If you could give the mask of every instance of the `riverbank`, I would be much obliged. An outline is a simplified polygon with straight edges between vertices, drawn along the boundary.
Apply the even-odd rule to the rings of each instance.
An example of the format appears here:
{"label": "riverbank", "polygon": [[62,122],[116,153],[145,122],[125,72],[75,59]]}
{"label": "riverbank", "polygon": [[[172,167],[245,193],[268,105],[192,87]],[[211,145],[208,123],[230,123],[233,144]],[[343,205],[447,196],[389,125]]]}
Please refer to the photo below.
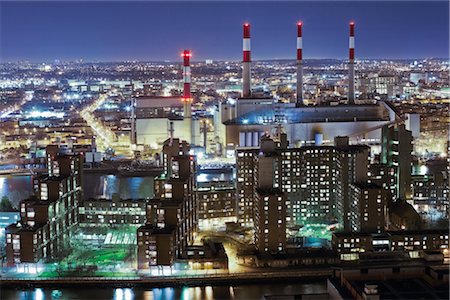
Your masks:
{"label": "riverbank", "polygon": [[324,280],[332,275],[332,269],[328,267],[303,270],[287,270],[281,269],[276,271],[252,273],[216,274],[207,274],[183,276],[140,277],[117,277],[113,278],[101,277],[78,277],[56,278],[10,278],[0,277],[0,286],[3,288],[11,288],[48,287],[63,287],[74,286],[93,287],[97,286],[114,287],[133,287],[137,286],[164,287],[191,286],[228,285],[234,285],[258,283],[294,282],[298,282],[302,280]]}

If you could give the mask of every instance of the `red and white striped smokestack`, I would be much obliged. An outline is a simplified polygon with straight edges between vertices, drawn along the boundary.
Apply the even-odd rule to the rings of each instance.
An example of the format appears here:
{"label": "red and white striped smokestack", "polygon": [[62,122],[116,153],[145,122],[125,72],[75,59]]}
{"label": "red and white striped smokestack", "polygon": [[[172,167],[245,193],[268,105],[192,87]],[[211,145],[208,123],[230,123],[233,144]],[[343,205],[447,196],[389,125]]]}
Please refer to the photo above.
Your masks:
{"label": "red and white striped smokestack", "polygon": [[354,50],[355,44],[355,24],[352,20],[349,25],[350,29],[349,42],[349,72],[348,76],[349,78],[348,103],[350,104],[354,104],[355,102],[355,73],[354,68],[355,48]]}
{"label": "red and white striped smokestack", "polygon": [[252,96],[251,95],[251,60],[250,37],[250,24],[248,23],[244,23],[243,26],[243,71],[242,75],[243,79],[243,90],[242,95],[244,98]]}
{"label": "red and white striped smokestack", "polygon": [[191,50],[184,50],[182,54],[181,55],[183,58],[183,92],[182,101],[184,104],[184,117],[190,118],[192,116],[191,107],[192,99],[193,101],[191,94],[191,76],[190,63],[190,59],[192,55],[190,51]]}
{"label": "red and white striped smokestack", "polygon": [[303,24],[301,21],[297,22],[297,80],[296,87],[297,91],[296,100],[296,106],[301,106],[304,104],[303,101],[303,58],[302,47],[303,49],[302,40],[302,28]]}

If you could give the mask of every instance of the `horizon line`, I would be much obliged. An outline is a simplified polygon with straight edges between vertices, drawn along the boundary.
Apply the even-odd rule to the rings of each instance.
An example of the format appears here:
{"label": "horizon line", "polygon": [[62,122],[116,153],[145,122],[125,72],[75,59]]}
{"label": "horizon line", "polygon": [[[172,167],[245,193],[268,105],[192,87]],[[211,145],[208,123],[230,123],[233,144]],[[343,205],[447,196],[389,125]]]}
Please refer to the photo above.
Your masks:
{"label": "horizon line", "polygon": [[[4,61],[0,62],[0,65],[9,64],[25,63],[36,64],[55,64],[55,61],[57,60],[61,63],[77,63],[81,64],[90,63],[126,63],[124,62],[133,63],[166,63],[181,62],[181,60],[170,60],[166,59],[154,60],[129,59],[117,60],[86,60],[85,62],[82,57],[77,59],[67,59],[63,60],[57,59],[53,59],[52,61],[46,60],[36,61],[26,60],[28,59],[16,60]],[[449,60],[449,58],[443,57],[416,57],[394,58],[389,58],[359,58],[355,59],[356,61],[373,60],[388,60],[392,61],[405,60]],[[227,59],[218,59],[207,58],[199,60],[192,60],[191,63],[199,63],[204,62],[208,60],[215,62],[230,62],[241,63],[243,60]],[[266,58],[264,59],[255,59],[251,62],[278,61],[296,61],[296,58]],[[333,58],[304,58],[303,61],[314,60],[330,60],[345,61],[349,58]],[[81,63],[79,60],[83,60]]]}

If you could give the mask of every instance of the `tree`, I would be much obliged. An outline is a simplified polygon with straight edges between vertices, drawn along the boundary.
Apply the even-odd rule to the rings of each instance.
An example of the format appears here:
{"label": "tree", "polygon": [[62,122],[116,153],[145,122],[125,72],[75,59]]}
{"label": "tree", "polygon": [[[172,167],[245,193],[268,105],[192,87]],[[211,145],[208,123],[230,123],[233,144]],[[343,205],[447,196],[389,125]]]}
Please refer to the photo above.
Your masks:
{"label": "tree", "polygon": [[8,197],[7,196],[3,196],[0,202],[0,211],[4,212],[13,211],[15,211],[14,210],[10,201]]}

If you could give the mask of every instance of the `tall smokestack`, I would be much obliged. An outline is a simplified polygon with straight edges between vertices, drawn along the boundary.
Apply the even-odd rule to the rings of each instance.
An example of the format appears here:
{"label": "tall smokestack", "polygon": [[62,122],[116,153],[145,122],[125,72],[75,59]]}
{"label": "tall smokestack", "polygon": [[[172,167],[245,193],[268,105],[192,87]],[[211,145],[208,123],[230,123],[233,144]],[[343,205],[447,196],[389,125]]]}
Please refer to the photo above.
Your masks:
{"label": "tall smokestack", "polygon": [[303,98],[303,71],[302,50],[302,23],[301,21],[297,23],[297,79],[296,88],[297,92],[296,99],[296,106],[300,106],[304,105]]}
{"label": "tall smokestack", "polygon": [[246,22],[243,26],[243,71],[242,75],[243,79],[243,91],[242,95],[244,98],[252,96],[251,95],[251,61],[250,38],[250,24]]}
{"label": "tall smokestack", "polygon": [[191,106],[192,102],[191,89],[190,85],[191,83],[190,57],[192,56],[190,50],[184,50],[181,56],[183,57],[183,95],[182,100],[184,108],[184,117],[186,118],[190,118],[192,117]]}
{"label": "tall smokestack", "polygon": [[349,47],[349,72],[348,77],[349,81],[348,94],[348,104],[354,104],[355,102],[355,80],[354,61],[355,53],[354,49],[355,45],[355,25],[353,21],[348,25],[350,26]]}

